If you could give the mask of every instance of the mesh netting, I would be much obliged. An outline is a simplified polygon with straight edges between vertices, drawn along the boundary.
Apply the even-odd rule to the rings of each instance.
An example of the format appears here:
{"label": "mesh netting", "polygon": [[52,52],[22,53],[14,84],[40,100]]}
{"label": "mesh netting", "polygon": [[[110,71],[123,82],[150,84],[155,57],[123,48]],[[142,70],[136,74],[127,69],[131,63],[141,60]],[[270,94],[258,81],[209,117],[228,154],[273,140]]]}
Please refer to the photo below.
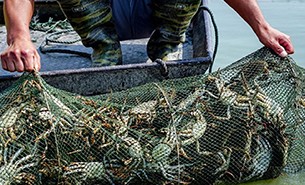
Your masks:
{"label": "mesh netting", "polygon": [[0,94],[0,184],[153,184],[229,184],[277,177],[282,173],[295,173],[305,168],[305,148],[305,94],[304,81],[305,70],[297,66],[290,57],[284,59],[277,56],[268,49],[262,48],[225,68],[209,74],[148,84],[121,92],[117,92],[93,97],[84,97],[57,89],[47,84],[39,75],[25,74],[13,85]]}

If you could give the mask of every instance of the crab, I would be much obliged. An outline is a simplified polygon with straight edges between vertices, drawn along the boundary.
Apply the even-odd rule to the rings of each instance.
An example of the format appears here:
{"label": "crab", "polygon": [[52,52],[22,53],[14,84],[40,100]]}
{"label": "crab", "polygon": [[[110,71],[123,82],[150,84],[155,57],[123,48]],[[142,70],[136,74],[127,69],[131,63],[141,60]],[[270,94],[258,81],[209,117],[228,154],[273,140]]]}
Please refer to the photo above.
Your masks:
{"label": "crab", "polygon": [[3,151],[3,164],[0,168],[0,184],[3,185],[8,185],[12,183],[20,180],[24,177],[26,173],[24,170],[27,169],[37,166],[37,162],[27,162],[33,159],[34,155],[32,154],[28,155],[24,157],[20,158],[21,153],[24,151],[24,148],[20,148],[11,158],[9,162],[8,159],[8,155],[7,157],[8,150],[6,146]]}
{"label": "crab", "polygon": [[135,118],[137,120],[144,120],[148,122],[152,122],[156,115],[155,108],[156,104],[157,106],[157,101],[151,100],[152,101],[145,102],[138,105],[134,107],[128,111],[128,117],[131,118]]}
{"label": "crab", "polygon": [[15,124],[18,118],[18,116],[19,108],[17,107],[13,107],[9,109],[5,112],[4,113],[0,118],[0,130],[6,132],[5,135],[9,134],[7,132],[7,131],[11,132],[13,130],[9,129],[12,128]]}
{"label": "crab", "polygon": [[226,85],[224,80],[223,80],[219,77],[210,76],[209,75],[208,80],[214,83],[217,91],[217,95],[213,93],[206,89],[204,91],[206,94],[220,102],[224,105],[227,106],[227,115],[226,117],[220,116],[218,116],[213,113],[209,111],[208,113],[212,115],[215,118],[221,120],[227,120],[231,119],[231,107],[246,109],[250,110],[250,114],[253,114],[252,106],[251,102],[251,98],[242,95],[230,89],[230,85],[231,86],[236,84],[234,83],[227,85]]}
{"label": "crab", "polygon": [[133,163],[129,165],[130,167],[131,168],[140,164],[140,162],[143,162],[145,166],[145,161],[143,155],[143,150],[139,141],[138,141],[132,137],[128,136],[130,137],[122,138],[122,139],[124,143],[125,143],[128,148],[128,152],[130,157],[132,157],[127,161],[126,162],[128,163],[133,161]]}
{"label": "crab", "polygon": [[176,147],[177,149],[177,153],[183,152],[181,150],[181,149],[178,136],[175,125],[182,119],[182,116],[175,118],[173,123],[171,124],[166,128],[165,129],[166,133],[165,137],[159,140],[158,144],[154,146],[151,153],[152,161],[145,166],[149,169],[149,170],[161,172],[164,178],[170,181],[172,181],[177,182],[182,184],[186,184],[187,182],[182,181],[180,178],[180,174],[183,170],[189,164],[186,164],[170,165],[173,159],[170,159],[170,156],[173,152]]}
{"label": "crab", "polygon": [[[17,122],[20,115],[20,111],[22,107],[12,107],[6,111],[0,118],[0,133],[1,133],[0,137],[3,139],[6,138],[4,139],[8,142],[7,143],[11,141],[16,140],[19,136],[16,135],[18,129],[17,128],[16,122]],[[22,135],[22,134],[23,133],[19,134]]]}
{"label": "crab", "polygon": [[232,151],[229,147],[225,147],[222,151],[217,152],[218,157],[219,156],[221,163],[221,165],[215,170],[214,174],[218,174],[223,172],[227,170],[229,168],[230,162]]}
{"label": "crab", "polygon": [[146,168],[147,166],[148,171],[157,172],[161,172],[161,173],[165,179],[173,182],[177,182],[180,184],[187,184],[190,182],[186,182],[182,180],[181,180],[180,176],[182,172],[183,172],[185,167],[192,165],[190,164],[185,164],[171,165],[171,161],[173,160],[169,158],[169,157],[173,150],[170,144],[162,143],[160,143],[154,147],[152,151],[152,154],[153,162],[147,164]]}
{"label": "crab", "polygon": [[204,134],[206,130],[207,126],[207,122],[205,118],[203,117],[202,113],[198,110],[191,112],[191,115],[195,117],[196,119],[196,121],[194,122],[192,121],[189,123],[184,127],[186,129],[183,129],[178,133],[179,137],[186,137],[189,139],[182,140],[181,143],[182,147],[185,146],[189,145],[195,142],[196,142],[196,151],[200,154],[209,154],[209,152],[203,151],[201,151],[200,146],[199,140]]}
{"label": "crab", "polygon": [[263,176],[268,169],[271,161],[272,159],[272,149],[268,140],[262,137],[259,137],[257,141],[257,148],[255,148],[255,153],[251,160],[251,164],[250,164],[249,168],[251,171],[251,173],[242,180],[247,181],[254,179],[252,178],[259,178]]}
{"label": "crab", "polygon": [[[53,95],[49,93],[44,91],[44,95],[48,102],[52,102],[55,103],[55,104],[60,111],[60,113],[59,117],[56,118],[54,115],[53,118],[54,123],[58,124],[63,128],[68,130],[76,126],[82,126],[84,125],[83,121],[76,116],[69,107],[68,107],[61,101]],[[52,111],[50,108],[46,108],[46,114],[50,114],[48,115],[51,116],[51,114],[47,112],[49,111],[53,112]],[[59,110],[54,110],[54,112]]]}
{"label": "crab", "polygon": [[254,107],[259,107],[263,113],[263,116],[267,119],[272,119],[278,121],[279,121],[283,120],[284,110],[282,106],[277,102],[273,99],[267,96],[264,92],[259,85],[256,80],[253,80],[255,88],[254,89],[250,89],[245,79],[243,74],[242,73],[242,78],[243,86],[246,92],[247,97],[251,100],[252,109],[254,109]]}
{"label": "crab", "polygon": [[45,121],[52,120],[54,116],[51,112],[47,107],[43,107],[41,108],[40,109],[38,115],[39,119],[42,119],[40,120]]}
{"label": "crab", "polygon": [[197,98],[201,97],[204,93],[205,91],[201,89],[196,89],[193,93],[188,96],[182,101],[178,104],[177,109],[177,111],[183,110],[187,110],[191,104],[192,105],[197,99]]}
{"label": "crab", "polygon": [[68,166],[63,169],[65,170],[62,177],[71,178],[75,178],[79,181],[85,182],[88,181],[106,181],[111,184],[114,184],[110,176],[112,175],[106,170],[104,163],[100,162],[73,162]]}

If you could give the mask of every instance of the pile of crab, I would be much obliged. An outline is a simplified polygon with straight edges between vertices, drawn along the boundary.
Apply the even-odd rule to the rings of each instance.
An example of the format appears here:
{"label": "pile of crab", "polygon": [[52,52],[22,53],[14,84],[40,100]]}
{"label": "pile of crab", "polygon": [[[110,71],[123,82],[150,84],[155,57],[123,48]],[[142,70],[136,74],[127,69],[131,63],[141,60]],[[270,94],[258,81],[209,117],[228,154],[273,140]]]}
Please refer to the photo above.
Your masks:
{"label": "pile of crab", "polygon": [[4,106],[0,110],[0,184],[116,184],[151,183],[212,184],[222,182],[228,182],[233,183],[265,178],[272,178],[280,175],[286,163],[288,144],[285,132],[286,124],[284,115],[285,105],[271,98],[268,94],[263,83],[274,71],[266,62],[256,61],[243,67],[240,71],[230,78],[226,78],[227,74],[220,71],[198,78],[196,88],[191,88],[185,96],[179,96],[179,89],[173,89],[158,83],[150,83],[150,90],[156,93],[148,100],[137,103],[129,103],[123,100],[119,103],[112,101],[113,95],[108,95],[107,100],[80,96],[63,91],[50,86],[38,75],[26,74],[19,79],[14,88],[9,89],[0,95],[0,103]]}

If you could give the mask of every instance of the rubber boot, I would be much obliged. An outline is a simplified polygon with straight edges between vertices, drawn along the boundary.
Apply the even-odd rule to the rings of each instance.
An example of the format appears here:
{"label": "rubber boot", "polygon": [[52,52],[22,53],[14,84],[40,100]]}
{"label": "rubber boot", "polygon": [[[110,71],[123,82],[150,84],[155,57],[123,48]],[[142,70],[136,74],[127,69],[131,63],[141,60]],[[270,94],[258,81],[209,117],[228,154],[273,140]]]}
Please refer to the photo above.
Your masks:
{"label": "rubber boot", "polygon": [[74,29],[79,35],[81,37],[83,45],[87,47],[92,47],[93,49],[91,56],[92,61],[94,66],[102,66],[122,64],[122,54],[119,41],[112,18],[112,13],[110,5],[110,0],[58,0],[59,5],[67,18]]}
{"label": "rubber boot", "polygon": [[185,33],[187,29],[190,24],[191,20],[196,13],[200,5],[201,0],[152,0],[153,20],[156,25],[156,29],[150,38],[147,45],[147,53],[149,58],[153,61],[157,59],[161,59],[164,61],[171,60],[175,60],[179,59],[179,53],[182,49],[182,45],[185,40]]}

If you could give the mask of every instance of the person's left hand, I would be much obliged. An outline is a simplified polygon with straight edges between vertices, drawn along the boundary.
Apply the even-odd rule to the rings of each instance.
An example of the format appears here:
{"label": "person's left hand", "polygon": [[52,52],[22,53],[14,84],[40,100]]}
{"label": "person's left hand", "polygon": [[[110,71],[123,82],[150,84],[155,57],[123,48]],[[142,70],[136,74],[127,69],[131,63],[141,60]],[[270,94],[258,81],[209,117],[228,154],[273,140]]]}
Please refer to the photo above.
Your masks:
{"label": "person's left hand", "polygon": [[265,45],[266,47],[270,48],[281,57],[285,57],[289,54],[293,54],[294,52],[294,48],[291,41],[289,36],[275,29],[270,26],[268,26],[268,27],[260,29],[260,30],[257,34],[258,37],[261,43]]}

